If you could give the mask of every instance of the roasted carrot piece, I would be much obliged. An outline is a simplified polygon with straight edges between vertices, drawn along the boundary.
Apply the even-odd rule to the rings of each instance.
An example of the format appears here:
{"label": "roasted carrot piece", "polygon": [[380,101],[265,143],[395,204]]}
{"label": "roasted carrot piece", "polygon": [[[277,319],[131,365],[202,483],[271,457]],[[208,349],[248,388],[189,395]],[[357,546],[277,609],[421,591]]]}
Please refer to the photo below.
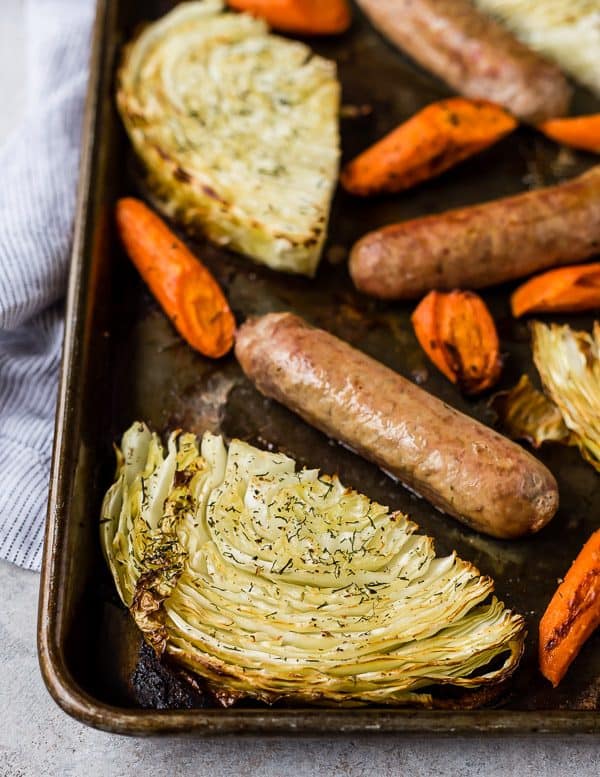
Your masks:
{"label": "roasted carrot piece", "polygon": [[424,298],[415,310],[411,319],[416,336],[422,348],[433,363],[451,382],[456,383],[457,378],[448,361],[439,337],[439,322],[441,293],[432,291]]}
{"label": "roasted carrot piece", "polygon": [[498,336],[494,322],[483,300],[477,295],[471,292],[455,291],[448,293],[432,291],[421,302],[412,314],[412,321],[416,336],[428,357],[453,383],[457,383],[466,394],[474,394],[486,390],[496,383],[500,375],[501,365]]}
{"label": "roasted carrot piece", "polygon": [[181,336],[194,348],[209,357],[218,358],[227,353],[233,345],[235,321],[226,299],[214,277],[166,225],[163,220],[139,200],[132,198],[119,199],[116,208],[116,219],[119,233],[127,253]]}
{"label": "roasted carrot piece", "polygon": [[331,35],[345,32],[351,24],[351,13],[347,0],[227,0],[230,7],[236,10],[247,12],[265,19],[272,28],[285,32],[303,35]]}
{"label": "roasted carrot piece", "polygon": [[538,125],[538,129],[547,136],[558,142],[571,147],[595,153],[600,153],[600,114],[595,114],[575,117],[552,119]]}
{"label": "roasted carrot piece", "polygon": [[585,641],[600,624],[600,529],[590,537],[582,549],[555,593],[541,620],[539,630],[539,663],[542,674],[556,687],[579,652]]}
{"label": "roasted carrot piece", "polygon": [[514,317],[519,317],[528,313],[575,313],[600,308],[600,262],[590,264],[571,266],[549,271],[533,278],[520,286],[511,297],[511,306]]}
{"label": "roasted carrot piece", "polygon": [[517,121],[501,107],[489,102],[456,97],[440,101],[429,105],[346,165],[341,176],[341,183],[346,190],[353,194],[364,196],[385,192],[398,192],[437,175],[461,161],[498,141],[517,126]]}

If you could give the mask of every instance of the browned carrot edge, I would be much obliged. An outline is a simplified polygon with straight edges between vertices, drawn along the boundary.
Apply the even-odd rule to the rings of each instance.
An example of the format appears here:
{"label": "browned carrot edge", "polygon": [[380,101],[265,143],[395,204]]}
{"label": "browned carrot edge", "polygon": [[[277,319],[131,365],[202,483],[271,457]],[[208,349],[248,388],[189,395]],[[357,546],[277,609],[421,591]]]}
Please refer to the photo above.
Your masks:
{"label": "browned carrot edge", "polygon": [[439,339],[438,311],[437,310],[441,292],[431,291],[422,300],[412,314],[411,319],[416,337],[424,351],[432,362],[451,382],[456,383],[457,378],[447,361]]}
{"label": "browned carrot edge", "polygon": [[236,10],[249,13],[262,18],[273,28],[280,31],[302,35],[331,35],[343,33],[350,27],[352,18],[350,8],[347,0],[227,0],[229,6]]}
{"label": "browned carrot edge", "polygon": [[413,313],[412,320],[415,334],[424,351],[441,372],[466,393],[473,394],[486,390],[497,382],[502,366],[500,356],[498,336],[494,322],[484,302],[478,295],[468,291],[455,291],[447,293],[432,291],[422,300]]}
{"label": "browned carrot edge", "polygon": [[575,313],[600,308],[600,263],[589,263],[591,264],[576,265],[555,269],[534,277],[517,288],[511,297],[511,307],[513,315],[517,317],[530,313]]}
{"label": "browned carrot edge", "polygon": [[600,153],[600,114],[552,119],[538,125],[538,129],[545,135],[558,142],[571,147],[595,153]]}
{"label": "browned carrot edge", "polygon": [[223,292],[210,272],[169,228],[164,221],[141,201],[133,198],[119,199],[116,208],[116,218],[118,230],[126,251],[147,284],[182,337],[194,348],[206,356],[219,358],[229,351],[233,344],[235,329],[235,320]]}
{"label": "browned carrot edge", "polygon": [[341,183],[346,190],[353,194],[364,196],[385,192],[395,192],[400,191],[441,173],[461,161],[498,141],[517,126],[517,121],[498,105],[481,100],[471,100],[461,97],[453,97],[427,106],[345,166],[341,175]]}
{"label": "browned carrot edge", "polygon": [[555,593],[541,620],[539,630],[539,663],[542,674],[556,687],[588,638],[600,623],[600,529],[590,537],[582,549]]}

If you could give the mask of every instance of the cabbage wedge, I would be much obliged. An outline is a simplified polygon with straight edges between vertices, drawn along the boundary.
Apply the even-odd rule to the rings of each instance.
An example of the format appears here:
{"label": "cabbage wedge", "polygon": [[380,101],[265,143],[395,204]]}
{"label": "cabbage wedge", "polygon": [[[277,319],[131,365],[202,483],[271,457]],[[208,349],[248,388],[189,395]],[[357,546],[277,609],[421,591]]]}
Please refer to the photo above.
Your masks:
{"label": "cabbage wedge", "polygon": [[107,493],[102,506],[101,542],[120,596],[154,650],[201,676],[224,705],[246,696],[270,703],[281,700],[354,705],[368,703],[433,705],[431,687],[446,684],[468,689],[497,685],[514,671],[522,654],[524,621],[491,595],[494,582],[455,554],[436,558],[431,538],[417,534],[415,524],[315,470],[296,470],[295,461],[282,454],[260,450],[234,439],[227,450],[221,438],[205,432],[200,444],[194,434],[172,433],[165,448],[144,423],[135,423],[124,435],[117,456],[116,480]]}
{"label": "cabbage wedge", "polygon": [[527,45],[555,62],[570,75],[600,96],[600,6],[597,0],[509,0],[475,0],[475,4],[483,11],[498,17],[517,37]]}
{"label": "cabbage wedge", "polygon": [[573,330],[567,325],[546,325],[536,321],[532,326],[533,338],[533,358],[548,399],[559,409],[573,444],[578,446],[582,455],[596,470],[600,471],[600,325],[596,322],[591,335],[586,332]]}
{"label": "cabbage wedge", "polygon": [[179,4],[171,12],[147,27],[125,49],[118,75],[117,104],[127,132],[148,173],[148,183],[156,204],[167,216],[174,217],[191,229],[277,270],[313,275],[318,265],[327,230],[331,200],[337,181],[340,147],[338,122],[340,90],[335,63],[313,54],[306,44],[270,34],[265,22],[248,14],[226,12],[222,0],[198,0]]}

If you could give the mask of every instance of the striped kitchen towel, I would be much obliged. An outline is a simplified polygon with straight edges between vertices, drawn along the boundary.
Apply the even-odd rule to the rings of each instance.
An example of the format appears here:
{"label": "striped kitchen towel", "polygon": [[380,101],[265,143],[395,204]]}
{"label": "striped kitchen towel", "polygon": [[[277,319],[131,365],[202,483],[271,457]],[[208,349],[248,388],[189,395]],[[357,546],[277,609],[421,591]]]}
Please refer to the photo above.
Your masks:
{"label": "striped kitchen towel", "polygon": [[63,325],[62,299],[65,292],[73,226],[82,114],[86,84],[94,0],[26,0],[27,50],[27,111],[22,124],[0,148],[1,185],[0,190],[0,557],[32,570],[40,568]]}

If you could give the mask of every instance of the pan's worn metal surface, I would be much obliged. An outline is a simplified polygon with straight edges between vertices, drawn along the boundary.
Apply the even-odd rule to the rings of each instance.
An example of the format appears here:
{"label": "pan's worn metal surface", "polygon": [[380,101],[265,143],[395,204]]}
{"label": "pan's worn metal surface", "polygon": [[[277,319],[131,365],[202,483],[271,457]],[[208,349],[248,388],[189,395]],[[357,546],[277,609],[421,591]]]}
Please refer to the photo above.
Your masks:
{"label": "pan's worn metal surface", "polygon": [[[232,355],[215,363],[191,351],[176,334],[143,285],[117,243],[112,215],[116,197],[143,192],[143,183],[113,105],[114,71],[120,47],[143,18],[155,18],[172,4],[155,0],[143,4],[99,0],[89,97],[58,414],[39,616],[39,654],[45,680],[56,701],[73,716],[104,729],[129,733],[297,733],[370,731],[439,732],[600,732],[600,633],[592,636],[558,690],[553,690],[537,671],[536,625],[557,584],[588,535],[599,525],[600,478],[575,450],[549,446],[538,454],[557,477],[562,500],[558,515],[538,535],[519,541],[496,541],[472,532],[409,493],[370,464],[338,446],[280,406],[262,397],[244,378]],[[98,514],[103,493],[111,481],[114,466],[112,443],[138,417],[162,431],[178,424],[200,432],[206,428],[286,451],[301,463],[339,474],[343,482],[394,508],[406,511],[436,541],[439,552],[457,551],[496,579],[498,596],[526,616],[530,630],[527,652],[510,688],[492,711],[424,711],[391,709],[205,708],[207,701],[180,676],[156,668],[146,653],[139,662],[140,636],[118,601],[98,546]],[[353,242],[367,231],[390,222],[505,195],[575,175],[593,164],[593,158],[564,150],[524,127],[501,143],[433,181],[398,196],[364,200],[337,193],[326,255],[315,281],[270,272],[224,250],[196,241],[190,243],[223,284],[239,323],[252,314],[289,309],[365,351],[464,412],[491,423],[484,399],[468,402],[427,361],[411,331],[411,304],[388,304],[363,297],[353,289],[343,260]],[[390,47],[357,12],[353,28],[345,37],[310,43],[338,61],[345,106],[341,132],[346,160],[421,107],[446,94],[445,88]],[[510,317],[508,301],[511,285],[483,294],[497,320],[506,362],[501,387],[511,387],[523,371],[534,377],[527,325]],[[599,110],[597,101],[580,91],[574,110]],[[590,317],[563,319],[580,328],[590,328]]]}

